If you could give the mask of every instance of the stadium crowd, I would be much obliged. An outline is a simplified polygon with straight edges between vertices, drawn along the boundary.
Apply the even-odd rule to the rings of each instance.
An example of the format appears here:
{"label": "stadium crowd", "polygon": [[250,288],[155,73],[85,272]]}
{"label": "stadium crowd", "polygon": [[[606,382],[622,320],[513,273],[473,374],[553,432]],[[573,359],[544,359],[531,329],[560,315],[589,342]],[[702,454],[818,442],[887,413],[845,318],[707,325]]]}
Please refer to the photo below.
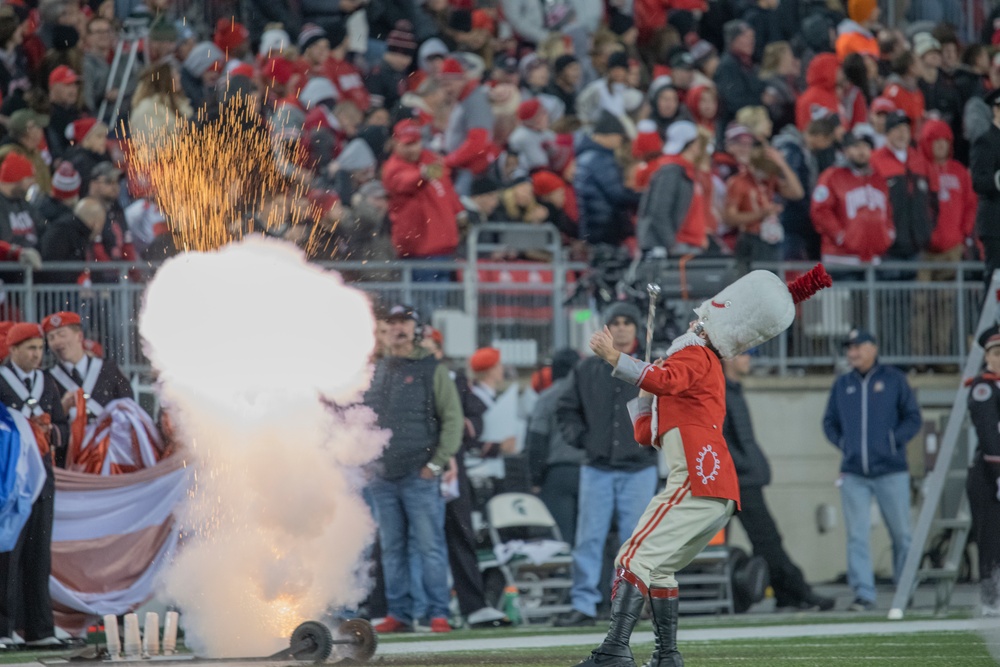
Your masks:
{"label": "stadium crowd", "polygon": [[[302,244],[315,259],[439,259],[455,257],[471,227],[484,221],[555,225],[576,260],[613,254],[732,256],[744,268],[756,261],[820,259],[852,265],[881,258],[953,261],[981,257],[996,267],[1000,235],[987,220],[997,201],[993,93],[1000,85],[1000,56],[993,58],[993,18],[987,19],[981,43],[961,43],[957,0],[911,3],[906,31],[882,24],[876,0],[773,0],[503,1],[494,3],[388,0],[285,3],[249,2],[203,34],[167,0],[147,3],[48,0],[6,3],[0,9],[0,126],[0,239],[12,245],[9,256],[30,263],[59,260],[160,259],[176,251],[148,181],[129,173],[127,137],[169,136],[206,121],[236,90],[253,97],[288,181],[264,201],[271,234]],[[416,280],[448,280],[445,271],[417,271]],[[248,231],[262,215],[248,204],[243,212]],[[948,273],[930,272],[925,279],[949,279]]]}
{"label": "stadium crowd", "polygon": [[[243,206],[243,228],[300,243],[313,260],[448,260],[460,252],[471,228],[488,221],[556,226],[569,257],[591,260],[624,254],[660,260],[686,256],[731,257],[746,271],[755,261],[814,260],[850,267],[881,259],[942,261],[983,258],[990,270],[1000,264],[1000,52],[1000,7],[987,19],[979,43],[962,43],[958,0],[912,0],[905,30],[881,23],[877,0],[506,0],[476,4],[468,0],[247,0],[211,27],[187,21],[169,1],[3,0],[0,17],[0,256],[41,268],[53,261],[161,260],[177,252],[169,223],[150,184],[129,168],[128,138],[169,136],[210,120],[236,89],[255,100],[257,129],[269,135],[286,183],[264,197],[265,211]],[[404,630],[423,617],[432,630],[447,632],[449,565],[466,620],[489,627],[507,622],[488,608],[474,553],[469,507],[442,501],[438,476],[469,486],[461,458],[471,450],[486,457],[510,453],[510,443],[478,441],[476,421],[494,400],[505,376],[497,350],[480,350],[470,361],[472,378],[448,378],[440,342],[411,309],[400,305],[381,316],[380,358],[368,402],[396,434],[368,494],[379,523],[387,601],[381,632]],[[601,554],[616,508],[619,531],[636,520],[657,482],[651,450],[607,451],[611,443],[635,444],[626,411],[626,385],[588,371],[572,351],[562,351],[550,370],[559,392],[544,393],[529,426],[529,454],[541,462],[527,485],[542,494],[576,550],[573,608],[563,625],[592,625],[600,599]],[[622,479],[642,479],[648,488],[644,498],[616,498],[600,526],[574,520],[583,480],[598,489]],[[785,575],[783,607],[829,610],[833,601],[812,592],[777,540],[766,546]],[[639,314],[628,308],[609,309],[603,316],[620,334],[621,352],[636,352]],[[612,390],[616,414],[589,421],[585,414]],[[21,331],[10,343],[37,341],[64,327],[49,320],[44,330]],[[748,416],[727,427],[758,452]],[[766,461],[750,452],[760,476],[750,486],[758,491],[770,478]],[[448,271],[418,269],[415,281],[450,281]],[[42,280],[78,282],[76,272],[47,271]],[[504,259],[545,259],[540,250],[500,253]],[[44,621],[28,640],[47,641],[52,627]],[[86,376],[82,353],[63,369]],[[923,280],[952,280],[947,270],[921,274]],[[857,609],[869,609],[873,601],[858,590]],[[726,372],[736,392],[744,370]],[[566,387],[578,388],[576,405],[566,404]],[[73,349],[83,346],[82,331],[73,328]],[[771,521],[761,499],[757,520]],[[41,359],[24,357],[32,372]]]}

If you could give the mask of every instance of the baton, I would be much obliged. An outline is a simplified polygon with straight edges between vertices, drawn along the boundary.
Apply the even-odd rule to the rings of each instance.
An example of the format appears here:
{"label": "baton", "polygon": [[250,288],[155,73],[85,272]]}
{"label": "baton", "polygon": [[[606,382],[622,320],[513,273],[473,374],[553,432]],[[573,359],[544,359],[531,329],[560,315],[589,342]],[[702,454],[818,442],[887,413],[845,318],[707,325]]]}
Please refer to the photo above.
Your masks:
{"label": "baton", "polygon": [[646,349],[645,358],[646,364],[650,362],[656,305],[656,301],[660,294],[661,290],[660,285],[650,282],[647,286],[647,291],[649,299],[647,318],[646,339]]}

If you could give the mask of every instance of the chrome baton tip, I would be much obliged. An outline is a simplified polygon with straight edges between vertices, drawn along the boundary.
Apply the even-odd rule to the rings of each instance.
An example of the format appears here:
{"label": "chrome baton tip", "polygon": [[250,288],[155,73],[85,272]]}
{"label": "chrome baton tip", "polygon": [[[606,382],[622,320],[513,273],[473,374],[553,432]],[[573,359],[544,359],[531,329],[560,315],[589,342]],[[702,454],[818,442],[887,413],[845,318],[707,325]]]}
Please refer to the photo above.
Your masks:
{"label": "chrome baton tip", "polygon": [[661,292],[661,287],[657,284],[653,283],[649,283],[647,286],[647,291],[650,296],[655,298],[659,296]]}

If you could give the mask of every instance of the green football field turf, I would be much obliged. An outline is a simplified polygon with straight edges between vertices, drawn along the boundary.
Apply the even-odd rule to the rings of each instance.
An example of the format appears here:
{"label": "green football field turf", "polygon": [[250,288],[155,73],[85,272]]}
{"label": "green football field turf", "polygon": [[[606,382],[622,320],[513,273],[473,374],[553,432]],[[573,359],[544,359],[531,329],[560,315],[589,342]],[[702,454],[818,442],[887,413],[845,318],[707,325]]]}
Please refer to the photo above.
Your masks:
{"label": "green football field turf", "polygon": [[[686,667],[832,667],[840,666],[867,667],[995,667],[998,663],[992,659],[984,640],[975,633],[941,632],[923,634],[721,641],[715,642],[680,642]],[[530,667],[570,667],[587,656],[590,651],[585,647],[562,647],[550,649],[516,650],[516,637],[511,637],[511,646],[508,650],[423,655],[416,657],[394,656],[376,656],[371,664],[390,666],[405,666],[479,667],[488,665]],[[639,665],[647,659],[652,649],[652,643],[633,647]],[[993,646],[995,652],[1000,646]]]}

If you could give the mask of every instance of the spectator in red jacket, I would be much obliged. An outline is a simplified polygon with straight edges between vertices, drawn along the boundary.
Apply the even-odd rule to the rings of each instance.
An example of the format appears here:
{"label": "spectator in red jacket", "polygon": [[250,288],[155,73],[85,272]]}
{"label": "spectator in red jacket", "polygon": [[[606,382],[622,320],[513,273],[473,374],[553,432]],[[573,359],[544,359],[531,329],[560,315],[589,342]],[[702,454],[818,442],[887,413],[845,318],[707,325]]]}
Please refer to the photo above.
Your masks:
{"label": "spectator in red jacket", "polygon": [[929,164],[931,180],[937,183],[938,203],[938,220],[931,237],[925,259],[929,260],[958,261],[962,258],[965,248],[972,247],[973,236],[978,199],[972,187],[971,177],[968,169],[952,157],[954,137],[951,128],[944,121],[933,119],[926,122],[920,132],[919,144],[922,155]]}
{"label": "spectator in red jacket", "polygon": [[[927,249],[921,259],[931,262],[956,262],[961,260],[966,250],[973,248],[973,237],[978,200],[973,188],[969,170],[952,157],[954,137],[950,126],[942,120],[933,119],[925,122],[920,132],[919,145],[921,154],[927,162],[931,178],[937,185],[938,218]],[[954,337],[954,318],[943,315],[954,312],[954,295],[947,290],[921,290],[916,294],[915,309],[911,339],[915,355],[945,356],[950,353],[950,344]],[[917,281],[954,281],[956,273],[951,269],[924,269],[918,272]]]}
{"label": "spectator in red jacket", "polygon": [[[416,122],[408,119],[398,122],[394,129],[395,148],[383,168],[383,183],[389,197],[389,212],[392,240],[399,257],[413,259],[443,259],[452,257],[458,243],[457,215],[463,208],[450,180],[450,171],[442,163],[440,157],[423,147],[421,128]],[[413,270],[414,281],[448,281],[448,273],[436,270]]]}
{"label": "spectator in red jacket", "polygon": [[905,113],[898,111],[886,117],[886,145],[874,152],[871,159],[871,166],[886,182],[889,193],[896,239],[888,254],[895,259],[916,259],[920,253],[927,249],[937,216],[937,204],[934,194],[938,188],[930,177],[928,165],[922,154],[911,146],[911,121]]}
{"label": "spectator in red jacket", "polygon": [[881,257],[891,246],[895,237],[887,185],[884,179],[872,169],[870,163],[874,140],[870,134],[847,133],[841,143],[848,164],[829,168],[820,175],[812,196],[811,211],[814,226],[821,237],[823,261],[829,265],[856,265]]}
{"label": "spectator in red jacket", "polygon": [[914,127],[918,128],[922,121],[925,109],[924,97],[918,85],[922,64],[912,51],[903,51],[892,59],[892,74],[887,78],[883,96],[894,102],[898,109],[906,113]]}

